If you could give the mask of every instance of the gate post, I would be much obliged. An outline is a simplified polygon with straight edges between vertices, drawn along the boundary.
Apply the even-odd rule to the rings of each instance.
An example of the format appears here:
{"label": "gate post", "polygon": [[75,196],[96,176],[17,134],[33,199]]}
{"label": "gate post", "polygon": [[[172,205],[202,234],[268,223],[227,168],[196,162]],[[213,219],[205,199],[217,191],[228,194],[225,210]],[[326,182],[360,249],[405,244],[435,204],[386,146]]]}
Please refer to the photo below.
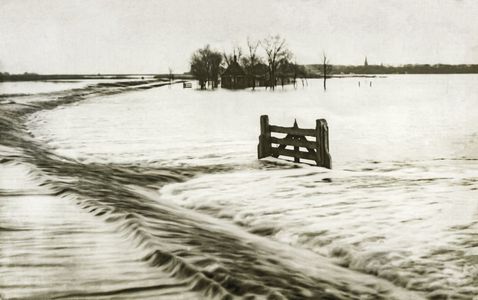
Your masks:
{"label": "gate post", "polygon": [[328,127],[326,119],[320,119],[316,121],[316,130],[317,156],[316,161],[317,165],[330,169],[332,168],[331,155],[330,157],[329,148]]}
{"label": "gate post", "polygon": [[260,118],[261,133],[259,137],[258,152],[258,158],[260,159],[271,155],[271,143],[270,139],[271,135],[269,128],[269,120],[267,115],[262,115]]}
{"label": "gate post", "polygon": [[[294,146],[294,162],[296,163],[300,163],[300,159],[299,154],[300,148],[296,146]],[[298,129],[299,128],[297,123],[296,119],[295,119],[293,127],[294,129]],[[296,136],[292,136],[292,139],[297,140],[298,140],[298,137]]]}

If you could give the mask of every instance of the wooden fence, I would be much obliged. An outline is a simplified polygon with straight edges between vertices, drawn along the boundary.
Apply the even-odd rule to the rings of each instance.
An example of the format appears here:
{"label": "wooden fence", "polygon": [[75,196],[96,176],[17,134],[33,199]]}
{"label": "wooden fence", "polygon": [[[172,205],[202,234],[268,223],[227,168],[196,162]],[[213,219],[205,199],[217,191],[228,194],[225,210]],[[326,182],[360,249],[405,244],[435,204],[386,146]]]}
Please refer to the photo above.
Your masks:
{"label": "wooden fence", "polygon": [[183,84],[183,88],[192,88],[192,83],[190,82],[184,82]]}
{"label": "wooden fence", "polygon": [[[269,119],[267,115],[263,115],[260,119],[261,129],[261,135],[259,136],[258,155],[259,159],[270,156],[276,157],[283,156],[293,157],[295,162],[299,163],[301,159],[305,159],[315,161],[317,165],[323,167],[332,169],[331,157],[329,153],[328,125],[325,119],[320,119],[316,120],[316,129],[303,129],[299,128],[295,120],[293,127],[282,127],[269,124]],[[288,134],[283,138],[273,137],[270,133],[275,133]],[[306,136],[315,137],[315,141],[309,141]],[[292,146],[294,149],[286,149],[287,146]],[[304,147],[308,152],[299,150]],[[277,144],[276,148],[271,144]]]}

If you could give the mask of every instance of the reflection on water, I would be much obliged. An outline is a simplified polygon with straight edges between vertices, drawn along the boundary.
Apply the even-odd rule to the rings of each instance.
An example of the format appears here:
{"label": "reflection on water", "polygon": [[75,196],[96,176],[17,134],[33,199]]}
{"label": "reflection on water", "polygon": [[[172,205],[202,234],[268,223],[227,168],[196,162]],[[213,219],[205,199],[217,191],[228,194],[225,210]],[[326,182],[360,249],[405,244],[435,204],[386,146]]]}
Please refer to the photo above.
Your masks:
{"label": "reflection on water", "polygon": [[[472,76],[409,76],[375,79],[372,87],[357,88],[357,78],[331,80],[326,94],[311,80],[309,88],[268,91],[198,91],[179,87],[138,91],[132,83],[127,92],[114,85],[102,85],[72,94],[51,94],[57,103],[25,108],[30,112],[27,130],[36,138],[32,141],[9,121],[10,115],[1,119],[4,148],[0,160],[5,167],[19,160],[47,190],[37,190],[37,183],[27,182],[12,192],[2,192],[2,218],[0,238],[8,241],[0,272],[10,279],[0,282],[4,294],[13,297],[34,297],[38,295],[72,298],[144,298],[289,299],[472,299],[478,294],[477,195],[478,166],[476,162],[476,120],[472,114],[477,108]],[[272,124],[290,125],[296,117],[301,127],[314,127],[315,119],[326,118],[330,126],[331,151],[336,171],[272,160],[257,161],[256,153],[259,117],[268,113]],[[43,267],[55,262],[48,276],[37,279]],[[28,255],[29,262],[21,268],[15,266]],[[12,284],[25,273],[29,274],[21,284]]]}

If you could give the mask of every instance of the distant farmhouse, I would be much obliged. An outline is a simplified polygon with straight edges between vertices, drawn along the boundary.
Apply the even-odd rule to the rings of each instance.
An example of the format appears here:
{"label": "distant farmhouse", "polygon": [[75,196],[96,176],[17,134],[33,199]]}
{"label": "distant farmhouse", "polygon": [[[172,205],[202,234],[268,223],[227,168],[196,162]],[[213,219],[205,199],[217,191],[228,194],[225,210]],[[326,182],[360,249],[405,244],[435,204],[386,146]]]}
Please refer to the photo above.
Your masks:
{"label": "distant farmhouse", "polygon": [[265,86],[269,84],[269,77],[267,64],[259,63],[244,70],[237,61],[237,57],[234,55],[234,60],[221,75],[221,87],[228,89],[243,89],[253,87],[258,87]]}
{"label": "distant farmhouse", "polygon": [[226,69],[221,76],[221,87],[231,89],[243,89],[249,87],[249,77],[237,61],[237,57],[234,55],[234,60]]}

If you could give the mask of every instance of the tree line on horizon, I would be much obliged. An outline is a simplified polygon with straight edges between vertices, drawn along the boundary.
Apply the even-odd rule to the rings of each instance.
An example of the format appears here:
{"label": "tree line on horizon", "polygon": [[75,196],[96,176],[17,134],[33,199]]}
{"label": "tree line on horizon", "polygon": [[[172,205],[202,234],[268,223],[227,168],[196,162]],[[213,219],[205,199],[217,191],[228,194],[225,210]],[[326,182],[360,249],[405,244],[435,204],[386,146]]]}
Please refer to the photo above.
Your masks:
{"label": "tree line on horizon", "polygon": [[[218,87],[219,77],[226,68],[233,62],[235,56],[239,65],[250,75],[259,75],[267,72],[269,77],[274,79],[269,81],[269,87],[276,87],[276,78],[285,76],[293,77],[294,81],[298,78],[323,78],[325,87],[325,80],[331,77],[345,75],[377,75],[400,74],[478,74],[478,64],[460,64],[456,65],[446,64],[408,64],[399,66],[377,65],[339,65],[331,64],[325,52],[320,59],[320,63],[303,65],[291,61],[293,54],[288,50],[284,40],[277,36],[258,41],[252,41],[248,38],[248,52],[245,54],[240,46],[235,44],[231,53],[214,51],[209,45],[195,51],[191,58],[191,70],[182,74],[173,74],[173,70],[169,67],[169,73],[154,76],[157,78],[166,78],[171,81],[179,78],[188,79],[191,75],[199,80],[201,88],[206,88],[206,84],[213,88]],[[43,75],[35,73],[11,74],[7,72],[0,72],[0,82],[9,81],[26,81],[72,79],[97,79],[105,76],[111,79],[128,79],[127,75],[104,75],[58,74]],[[258,47],[264,48],[264,43],[270,51],[261,56],[257,53]]]}
{"label": "tree line on horizon", "polygon": [[[400,66],[387,66],[382,64],[380,65],[361,65],[357,66],[349,65],[335,65],[333,66],[335,74],[378,74],[376,75],[385,74],[474,74],[478,73],[478,64],[461,64],[457,65],[441,64],[429,65],[431,64],[408,64]],[[309,68],[313,70],[320,70],[320,65],[309,65]]]}

